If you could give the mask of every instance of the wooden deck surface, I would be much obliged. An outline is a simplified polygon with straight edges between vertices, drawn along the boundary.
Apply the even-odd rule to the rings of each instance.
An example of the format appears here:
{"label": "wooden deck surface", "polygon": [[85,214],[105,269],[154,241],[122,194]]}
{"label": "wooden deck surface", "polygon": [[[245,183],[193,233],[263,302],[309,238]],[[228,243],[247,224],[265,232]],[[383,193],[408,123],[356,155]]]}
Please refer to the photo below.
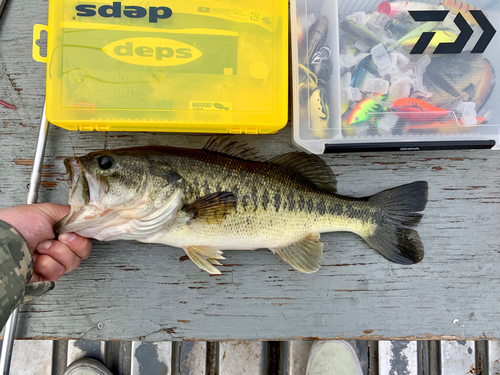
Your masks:
{"label": "wooden deck surface", "polygon": [[[323,157],[337,175],[339,192],[346,195],[363,196],[416,180],[427,180],[429,184],[429,203],[419,229],[427,254],[422,263],[411,267],[389,263],[353,234],[337,233],[323,235],[325,250],[322,270],[313,275],[300,274],[268,251],[243,252],[227,251],[221,276],[209,276],[185,258],[182,250],[133,242],[95,242],[93,255],[76,271],[63,277],[54,290],[34,303],[21,308],[18,338],[63,338],[105,340],[178,340],[344,338],[385,339],[500,339],[500,196],[499,151],[443,151],[439,152],[331,155]],[[34,0],[29,2],[11,1],[0,25],[0,98],[15,105],[15,111],[0,107],[0,207],[23,204],[26,198],[39,121],[44,99],[45,66],[31,59],[32,28],[34,23],[47,23],[47,0]],[[84,154],[89,151],[139,145],[167,145],[198,148],[204,145],[209,136],[180,134],[71,132],[51,126],[39,202],[67,202],[68,189],[62,161],[65,157]],[[264,157],[273,157],[293,150],[290,125],[275,136],[235,136],[259,149]]]}

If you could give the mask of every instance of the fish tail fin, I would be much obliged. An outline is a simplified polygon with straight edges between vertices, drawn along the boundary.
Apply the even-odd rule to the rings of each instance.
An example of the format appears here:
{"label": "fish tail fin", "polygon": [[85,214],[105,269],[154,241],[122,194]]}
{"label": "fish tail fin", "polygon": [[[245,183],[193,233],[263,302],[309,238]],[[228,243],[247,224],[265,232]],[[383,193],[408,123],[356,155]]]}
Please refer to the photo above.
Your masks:
{"label": "fish tail fin", "polygon": [[427,203],[428,195],[428,182],[420,181],[381,192],[369,198],[369,202],[378,209],[381,214],[377,220],[377,228],[371,235],[364,237],[365,241],[382,255],[391,261],[401,264],[412,264],[420,262],[424,256],[424,252],[423,245],[417,232],[408,227],[417,225],[422,217],[418,212],[423,211]]}

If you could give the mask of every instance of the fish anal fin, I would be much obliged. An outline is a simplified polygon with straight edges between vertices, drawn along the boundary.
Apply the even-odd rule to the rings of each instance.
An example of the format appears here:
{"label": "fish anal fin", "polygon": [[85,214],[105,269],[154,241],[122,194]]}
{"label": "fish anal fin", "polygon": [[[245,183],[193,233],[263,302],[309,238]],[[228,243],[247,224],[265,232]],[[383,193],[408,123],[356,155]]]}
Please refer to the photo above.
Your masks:
{"label": "fish anal fin", "polygon": [[219,192],[204,196],[196,200],[189,204],[185,205],[182,209],[191,215],[193,219],[205,220],[209,223],[217,223],[222,221],[225,217],[227,215],[231,213],[236,209],[237,201],[236,196],[230,192]]}
{"label": "fish anal fin", "polygon": [[264,161],[263,157],[260,157],[255,149],[247,147],[247,145],[236,141],[232,140],[231,136],[213,136],[207,143],[204,148],[205,151],[219,153],[249,161]]}
{"label": "fish anal fin", "polygon": [[213,265],[222,265],[215,259],[225,259],[222,255],[222,251],[213,248],[200,246],[192,246],[184,249],[189,258],[201,269],[211,274],[221,275],[220,271]]}
{"label": "fish anal fin", "polygon": [[302,176],[317,188],[325,192],[336,194],[336,179],[334,174],[330,167],[319,156],[302,152],[293,152],[283,155],[282,155],[270,160],[270,162],[277,164],[294,172]]}
{"label": "fish anal fin", "polygon": [[294,268],[300,272],[308,274],[317,272],[320,268],[320,264],[322,259],[324,246],[322,242],[319,242],[320,235],[317,233],[311,233],[303,239],[286,247],[271,249],[271,251],[277,254]]}

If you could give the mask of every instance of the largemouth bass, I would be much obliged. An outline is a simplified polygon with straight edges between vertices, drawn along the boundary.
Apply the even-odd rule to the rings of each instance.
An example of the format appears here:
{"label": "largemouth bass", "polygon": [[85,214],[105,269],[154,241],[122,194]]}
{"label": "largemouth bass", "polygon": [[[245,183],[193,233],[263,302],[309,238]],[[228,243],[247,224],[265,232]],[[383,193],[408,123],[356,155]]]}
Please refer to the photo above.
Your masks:
{"label": "largemouth bass", "polygon": [[204,149],[187,149],[167,147],[141,147],[89,153],[85,156],[66,159],[65,163],[71,182],[70,198],[71,212],[57,224],[57,233],[75,232],[83,236],[105,241],[114,240],[135,240],[147,243],[159,243],[181,248],[202,269],[212,274],[221,273],[215,268],[223,258],[221,250],[252,250],[266,247],[303,274],[319,271],[324,245],[319,240],[321,232],[348,231],[358,234],[372,247],[394,263],[409,264],[420,262],[424,255],[423,246],[417,232],[409,228],[419,222],[427,202],[427,182],[417,182],[382,192],[371,197],[355,198],[337,195],[335,175],[319,156],[297,152],[286,154],[265,162],[256,156],[255,152],[225,138],[218,138],[210,141]]}

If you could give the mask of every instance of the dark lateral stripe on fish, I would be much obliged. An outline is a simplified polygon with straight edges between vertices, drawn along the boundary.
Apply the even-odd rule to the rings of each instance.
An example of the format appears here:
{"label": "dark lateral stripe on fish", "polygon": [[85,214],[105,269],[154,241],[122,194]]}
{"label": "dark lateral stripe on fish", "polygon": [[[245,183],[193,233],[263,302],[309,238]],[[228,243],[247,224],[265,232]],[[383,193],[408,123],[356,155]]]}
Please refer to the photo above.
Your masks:
{"label": "dark lateral stripe on fish", "polygon": [[316,205],[316,209],[321,216],[325,215],[327,208],[324,200],[319,200]]}
{"label": "dark lateral stripe on fish", "polygon": [[340,215],[343,211],[343,206],[340,204],[333,204],[328,206],[328,213],[331,215]]}
{"label": "dark lateral stripe on fish", "polygon": [[274,207],[276,212],[278,212],[280,210],[282,198],[280,193],[276,193],[274,196]]}
{"label": "dark lateral stripe on fish", "polygon": [[305,206],[305,199],[303,195],[300,195],[297,201],[298,207],[300,211],[303,211]]}
{"label": "dark lateral stripe on fish", "polygon": [[312,213],[314,209],[314,203],[312,199],[310,199],[312,198],[308,199],[307,203],[307,207],[308,213]]}
{"label": "dark lateral stripe on fish", "polygon": [[267,210],[267,208],[270,202],[270,198],[269,193],[267,189],[265,189],[262,196],[262,203],[264,210]]}
{"label": "dark lateral stripe on fish", "polygon": [[253,186],[250,195],[250,197],[254,205],[254,210],[257,210],[259,203],[258,190],[256,186]]}
{"label": "dark lateral stripe on fish", "polygon": [[295,208],[296,201],[295,201],[293,192],[291,191],[289,191],[289,192],[287,195],[288,211],[293,211]]}
{"label": "dark lateral stripe on fish", "polygon": [[249,201],[249,196],[247,195],[243,195],[241,198],[241,202],[243,206],[243,207],[245,210],[248,205]]}

